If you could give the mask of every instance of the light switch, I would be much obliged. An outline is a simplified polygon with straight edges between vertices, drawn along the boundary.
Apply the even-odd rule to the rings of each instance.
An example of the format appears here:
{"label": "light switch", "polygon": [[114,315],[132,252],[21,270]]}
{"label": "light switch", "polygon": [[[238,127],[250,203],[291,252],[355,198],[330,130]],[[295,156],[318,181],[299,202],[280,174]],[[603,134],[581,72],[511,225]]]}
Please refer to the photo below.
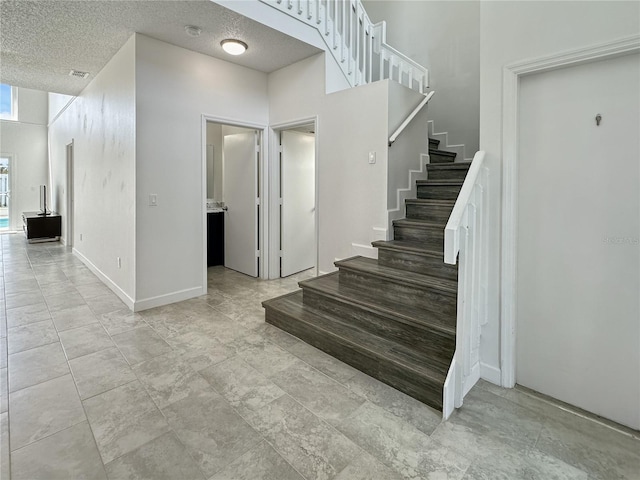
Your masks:
{"label": "light switch", "polygon": [[157,200],[157,194],[150,194],[149,197],[149,206],[156,206],[158,205]]}
{"label": "light switch", "polygon": [[368,163],[371,164],[375,164],[376,162],[376,152],[374,151],[370,152],[369,151],[368,159]]}

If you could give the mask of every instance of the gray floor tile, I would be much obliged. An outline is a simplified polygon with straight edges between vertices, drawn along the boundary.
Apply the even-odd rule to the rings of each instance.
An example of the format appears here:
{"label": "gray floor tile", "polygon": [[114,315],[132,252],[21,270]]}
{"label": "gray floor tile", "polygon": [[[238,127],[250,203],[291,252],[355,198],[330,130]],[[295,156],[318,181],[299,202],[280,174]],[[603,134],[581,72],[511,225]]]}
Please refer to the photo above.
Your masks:
{"label": "gray floor tile", "polygon": [[182,361],[173,352],[169,352],[133,366],[135,373],[159,408],[163,408],[190,395],[199,393],[203,391],[211,391],[211,385],[187,363]]}
{"label": "gray floor tile", "polygon": [[466,397],[463,405],[449,421],[466,426],[480,435],[490,437],[521,450],[533,447],[542,429],[545,418],[528,409],[524,408],[496,395],[481,389],[472,389]]}
{"label": "gray floor tile", "polygon": [[125,357],[128,362],[132,365],[142,362],[163,354],[169,352],[171,348],[153,329],[147,326],[144,326],[139,328],[118,334],[113,336],[114,341]]}
{"label": "gray floor tile", "polygon": [[60,343],[56,342],[13,354],[9,356],[9,381],[10,391],[13,392],[45,381],[65,375],[70,373],[67,361]]}
{"label": "gray floor tile", "polygon": [[298,358],[257,334],[252,333],[244,337],[236,340],[228,345],[248,363],[257,370],[268,376],[284,370],[299,361]]}
{"label": "gray floor tile", "polygon": [[75,286],[68,279],[67,281],[58,283],[43,285],[41,287],[42,292],[45,298],[62,295],[69,294],[76,294],[78,293]]}
{"label": "gray floor tile", "polygon": [[147,326],[143,316],[139,313],[132,312],[128,309],[122,309],[110,313],[102,314],[99,319],[102,324],[110,335],[114,335],[138,328],[143,326]]}
{"label": "gray floor tile", "polygon": [[11,309],[33,304],[44,303],[44,298],[40,292],[34,293],[28,292],[30,293],[23,293],[7,294],[5,298],[6,306],[7,309]]}
{"label": "gray floor tile", "polygon": [[113,347],[113,342],[100,323],[96,323],[64,331],[59,333],[60,340],[63,346],[69,360],[98,351]]}
{"label": "gray floor tile", "polygon": [[9,395],[8,388],[8,368],[2,368],[0,371],[0,413],[4,413],[8,411],[8,393]]}
{"label": "gray floor tile", "polygon": [[464,476],[463,480],[510,480],[514,479],[549,480],[588,480],[587,473],[571,466],[553,457],[534,451],[524,453],[506,448],[498,454],[490,457],[485,457],[471,465]]}
{"label": "gray floor tile", "polygon": [[186,451],[185,447],[180,443],[173,433],[166,433],[133,451],[118,458],[106,465],[109,480],[128,479],[179,480],[204,480],[205,478],[195,462]]}
{"label": "gray floor tile", "polygon": [[360,407],[351,417],[337,426],[340,431],[370,454],[405,477],[410,479],[433,478],[461,479],[470,464],[470,460],[458,453],[454,452],[432,440],[425,434],[404,421],[381,408],[367,402]]}
{"label": "gray floor tile", "polygon": [[167,432],[169,428],[162,414],[157,408],[142,386],[137,380],[88,399],[83,402],[95,438],[103,461],[106,464],[119,457],[134,450],[152,440]]}
{"label": "gray floor tile", "polygon": [[87,325],[94,323],[98,323],[98,319],[87,305],[79,305],[55,311],[52,315],[54,324],[59,332]]}
{"label": "gray floor tile", "polygon": [[63,294],[46,297],[46,302],[49,308],[50,312],[54,312],[72,307],[77,306],[85,305],[86,303],[82,296],[79,295],[79,293],[65,293]]}
{"label": "gray floor tile", "polygon": [[86,418],[71,375],[67,375],[9,394],[10,426],[10,438],[12,451],[65,429],[85,420]]}
{"label": "gray floor tile", "polygon": [[5,288],[5,292],[7,295],[11,295],[19,293],[32,293],[39,294],[39,285],[36,279],[32,278],[33,279],[27,279],[15,281],[10,282],[6,284]]}
{"label": "gray floor tile", "polygon": [[75,479],[98,480],[107,478],[104,468],[88,423],[85,421],[15,451],[11,453],[12,480],[62,480]]}
{"label": "gray floor tile", "polygon": [[31,305],[9,309],[6,314],[7,318],[7,324],[9,328],[15,327],[51,319],[50,313],[46,304],[44,302]]}
{"label": "gray floor tile", "polygon": [[213,392],[209,392],[191,396],[167,406],[163,411],[172,429],[186,446],[190,454],[196,461],[205,475],[209,477],[226,467],[237,458],[260,442],[261,438],[231,407],[221,396]]}
{"label": "gray floor tile", "polygon": [[166,341],[180,357],[198,371],[219,363],[235,355],[235,351],[218,341],[213,334],[202,332],[194,332],[189,332],[167,338]]}
{"label": "gray floor tile", "polygon": [[5,479],[10,479],[10,461],[9,428],[9,418],[7,412],[0,413],[0,478]]}
{"label": "gray floor tile", "polygon": [[113,295],[113,293],[108,287],[98,280],[96,282],[82,285],[78,285],[77,289],[80,294],[83,298],[88,299],[102,296],[107,295]]}
{"label": "gray floor tile", "polygon": [[136,380],[136,376],[129,365],[116,347],[106,349],[70,360],[69,362],[81,399],[86,399],[123,385],[132,381]]}
{"label": "gray floor tile", "polygon": [[259,409],[285,394],[283,390],[240,358],[236,356],[217,365],[204,369],[200,373],[217,391],[223,395],[228,402],[242,414]]}
{"label": "gray floor tile", "polygon": [[358,456],[343,470],[339,473],[335,480],[402,480],[403,478],[400,474],[383,464],[366,452]]}
{"label": "gray floor tile", "polygon": [[0,368],[7,368],[8,364],[7,360],[8,358],[8,345],[7,338],[0,338]]}
{"label": "gray floor tile", "polygon": [[373,403],[405,421],[424,433],[431,434],[434,430],[441,422],[442,417],[441,413],[429,407],[423,403],[375,379],[359,371],[350,378],[347,384],[349,389]]}
{"label": "gray floor tile", "polygon": [[8,329],[8,353],[11,354],[15,353],[47,344],[59,341],[57,332],[51,320],[33,323]]}
{"label": "gray floor tile", "polygon": [[266,442],[262,442],[237,459],[220,472],[209,479],[212,480],[238,480],[261,479],[288,480],[304,480],[302,476],[289,464]]}
{"label": "gray floor tile", "polygon": [[298,359],[296,363],[270,377],[278,386],[307,408],[317,415],[331,423],[340,421],[346,418],[365,402],[364,398],[357,395],[332,379]]}
{"label": "gray floor tile", "polygon": [[[121,310],[127,306],[114,294],[112,292],[98,296],[85,298],[87,303],[91,309],[96,315],[100,315],[120,310]],[[82,285],[78,285],[78,289],[82,288]]]}
{"label": "gray floor tile", "polygon": [[577,468],[585,471],[595,478],[608,478],[637,479],[640,472],[640,440],[618,433],[606,427],[576,416],[570,426],[555,420],[550,420],[545,423],[535,448],[542,452],[555,457]]}
{"label": "gray floor tile", "polygon": [[283,457],[299,472],[307,479],[332,479],[341,471],[357,456],[361,453],[360,449],[348,439],[315,416],[286,394],[261,409],[247,416],[248,420]]}

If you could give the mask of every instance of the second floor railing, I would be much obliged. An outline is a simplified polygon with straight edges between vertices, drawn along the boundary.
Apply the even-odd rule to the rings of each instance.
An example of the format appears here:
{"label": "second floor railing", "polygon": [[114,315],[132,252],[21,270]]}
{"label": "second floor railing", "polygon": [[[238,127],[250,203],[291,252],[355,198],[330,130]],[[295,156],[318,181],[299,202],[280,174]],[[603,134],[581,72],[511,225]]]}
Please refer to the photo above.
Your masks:
{"label": "second floor railing", "polygon": [[339,66],[351,86],[355,86],[389,78],[423,94],[428,86],[428,70],[386,44],[386,23],[382,22],[375,24],[371,22],[360,0],[259,0],[315,28],[320,32],[329,51]]}

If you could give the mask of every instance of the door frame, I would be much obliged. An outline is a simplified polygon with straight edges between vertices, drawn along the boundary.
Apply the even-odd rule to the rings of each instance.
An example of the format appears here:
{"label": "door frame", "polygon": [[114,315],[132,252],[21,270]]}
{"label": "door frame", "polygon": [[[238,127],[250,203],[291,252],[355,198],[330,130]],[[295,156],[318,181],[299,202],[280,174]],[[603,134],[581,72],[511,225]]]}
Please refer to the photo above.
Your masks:
{"label": "door frame", "polygon": [[268,267],[269,263],[268,254],[269,248],[268,237],[269,221],[268,180],[269,157],[264,154],[269,151],[269,143],[268,126],[240,119],[223,117],[207,114],[201,114],[201,163],[202,167],[201,198],[202,232],[202,242],[203,294],[206,294],[208,289],[207,278],[207,211],[206,207],[207,195],[207,161],[206,154],[207,134],[206,130],[207,122],[252,129],[258,131],[259,149],[259,155],[258,170],[260,195],[258,204],[260,209],[258,228],[259,239],[258,246],[260,252],[259,261],[259,278],[268,278]]}
{"label": "door frame", "polygon": [[318,116],[311,116],[271,125],[269,129],[269,134],[271,142],[270,157],[274,160],[270,162],[269,183],[269,201],[271,214],[269,218],[269,250],[268,254],[269,262],[269,279],[275,279],[280,278],[280,226],[281,222],[280,215],[280,132],[306,125],[313,124],[315,135],[315,163],[314,167],[315,177],[315,226],[314,239],[315,259],[313,268],[318,276],[319,258],[319,152],[319,123]]}
{"label": "door frame", "polygon": [[11,232],[18,231],[18,227],[16,223],[18,215],[16,214],[15,203],[13,197],[15,190],[15,184],[17,161],[16,162],[17,154],[13,153],[0,152],[0,157],[8,158],[9,176],[8,188],[11,193],[11,197],[9,198],[8,219],[8,226],[5,232]]}
{"label": "door frame", "polygon": [[72,139],[70,143],[66,144],[65,148],[66,160],[66,218],[65,245],[72,248],[74,244],[73,238],[74,216],[74,197],[75,193],[74,176],[75,171],[74,158],[74,139]]}
{"label": "door frame", "polygon": [[519,122],[519,84],[522,76],[603,60],[640,52],[640,34],[588,47],[522,61],[506,65],[503,69],[502,154],[502,223],[501,242],[500,345],[501,386],[513,389],[516,382],[516,328],[517,294],[516,286],[517,272],[518,172]]}

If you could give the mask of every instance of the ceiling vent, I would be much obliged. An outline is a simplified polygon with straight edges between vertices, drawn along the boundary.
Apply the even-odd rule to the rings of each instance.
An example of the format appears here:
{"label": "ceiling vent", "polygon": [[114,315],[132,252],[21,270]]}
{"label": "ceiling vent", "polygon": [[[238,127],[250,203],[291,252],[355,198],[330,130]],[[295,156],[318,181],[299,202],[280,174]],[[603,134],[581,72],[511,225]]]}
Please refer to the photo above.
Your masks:
{"label": "ceiling vent", "polygon": [[76,70],[71,70],[69,74],[69,76],[85,79],[90,75],[90,73]]}

